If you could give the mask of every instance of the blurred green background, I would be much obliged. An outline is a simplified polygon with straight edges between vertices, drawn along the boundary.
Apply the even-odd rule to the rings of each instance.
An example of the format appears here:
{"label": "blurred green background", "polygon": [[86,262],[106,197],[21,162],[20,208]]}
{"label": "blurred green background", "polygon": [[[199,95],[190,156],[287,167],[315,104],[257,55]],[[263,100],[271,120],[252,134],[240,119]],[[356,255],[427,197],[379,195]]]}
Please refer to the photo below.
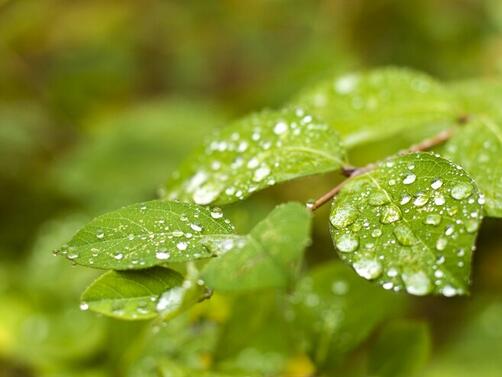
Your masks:
{"label": "blurred green background", "polygon": [[[114,321],[78,311],[80,293],[97,272],[69,265],[64,259],[53,257],[51,252],[93,216],[132,202],[156,198],[157,190],[180,161],[214,128],[224,126],[229,120],[264,107],[279,107],[301,88],[333,74],[385,65],[408,66],[449,81],[478,76],[496,76],[502,73],[502,1],[498,0],[224,0],[220,1],[0,0],[0,376],[150,376],[155,368],[163,376],[203,375],[183,373],[182,368],[203,369],[216,366],[250,370],[258,375],[307,377],[315,375],[312,358],[275,342],[280,326],[269,331],[260,324],[260,335],[248,327],[250,344],[238,340],[241,325],[248,322],[245,314],[231,309],[236,298],[217,296],[152,335],[143,324]],[[475,258],[473,295],[468,298],[443,299],[439,298],[413,299],[404,316],[425,323],[430,330],[431,354],[419,376],[502,376],[502,249],[497,232],[501,222],[485,221]],[[279,201],[309,199],[333,185],[334,176],[312,178],[306,186],[304,180],[270,190],[231,210],[239,231],[245,231]],[[308,264],[336,258],[327,231],[326,212],[319,212],[314,233],[317,256],[308,258]],[[353,376],[360,370],[362,344],[345,359]],[[267,295],[251,299],[254,315],[267,306]],[[265,311],[263,322],[269,324],[271,314]]]}

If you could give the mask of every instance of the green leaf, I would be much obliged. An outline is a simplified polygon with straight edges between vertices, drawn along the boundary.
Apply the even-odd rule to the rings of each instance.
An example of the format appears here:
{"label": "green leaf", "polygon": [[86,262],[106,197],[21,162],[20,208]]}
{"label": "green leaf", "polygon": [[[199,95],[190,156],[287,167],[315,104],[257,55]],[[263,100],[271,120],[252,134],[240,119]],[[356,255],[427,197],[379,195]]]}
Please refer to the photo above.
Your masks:
{"label": "green leaf", "polygon": [[299,281],[298,285],[291,297],[293,311],[292,320],[302,335],[300,339],[308,344],[308,351],[315,362],[318,366],[326,364],[336,367],[346,354],[368,337],[376,325],[386,318],[401,311],[404,303],[403,297],[380,289],[359,277],[344,264],[338,261],[326,263],[312,270],[309,274]]}
{"label": "green leaf", "polygon": [[95,218],[77,233],[70,242],[58,251],[72,261],[78,264],[96,268],[121,270],[126,269],[140,269],[168,263],[181,262],[210,257],[212,254],[200,242],[206,235],[229,234],[233,228],[229,221],[223,217],[221,210],[217,209],[211,209],[187,203],[159,201],[151,201],[131,205]]}
{"label": "green leaf", "polygon": [[471,81],[466,83],[459,84],[454,87],[459,96],[463,100],[465,109],[469,117],[468,123],[456,133],[443,150],[444,156],[461,165],[466,171],[470,173],[485,196],[485,208],[487,216],[502,217],[502,161],[500,157],[502,153],[502,81]]}
{"label": "green leaf", "polygon": [[376,377],[410,377],[418,375],[426,364],[430,351],[430,336],[426,323],[406,321],[399,321],[388,324],[380,333],[374,345],[371,350],[369,360],[369,375]]}
{"label": "green leaf", "polygon": [[450,94],[447,89],[425,74],[405,69],[387,68],[361,73],[348,74],[322,83],[300,95],[294,103],[304,107],[336,129],[341,133],[344,143],[348,148],[370,141],[386,138],[401,131],[412,132],[414,128],[438,123],[443,125],[452,123],[459,114],[455,99]]}
{"label": "green leaf", "polygon": [[154,267],[154,268],[137,271],[110,271],[105,273],[97,279],[86,289],[81,298],[82,302],[81,308],[85,310],[89,309],[96,312],[121,319],[138,320],[150,319],[157,316],[161,295],[167,293],[171,299],[172,305],[178,305],[181,299],[183,277],[175,271],[166,268]]}
{"label": "green leaf", "polygon": [[404,288],[409,294],[422,295],[431,293],[449,296],[464,294],[468,291],[472,252],[477,232],[482,216],[481,196],[474,182],[460,167],[429,153],[414,153],[401,157],[393,158],[379,164],[374,170],[350,180],[343,188],[334,201],[330,218],[332,237],[341,258],[352,266],[360,276],[375,281],[386,289],[400,290]]}
{"label": "green leaf", "polygon": [[344,158],[344,152],[339,139],[338,133],[299,108],[290,108],[280,111],[267,111],[255,114],[241,120],[211,137],[203,147],[184,163],[167,184],[167,198],[172,199],[181,199],[203,205],[213,203],[224,204],[241,200],[258,190],[295,178],[334,170],[340,167]]}
{"label": "green leaf", "polygon": [[290,283],[292,275],[296,270],[297,264],[310,240],[309,236],[311,219],[310,213],[305,206],[298,203],[289,203],[276,207],[263,221],[256,225],[247,236],[234,236],[208,237],[202,242],[215,254],[221,254],[206,265],[202,272],[202,277],[208,286],[218,291],[241,291],[252,290],[270,287],[285,287]]}

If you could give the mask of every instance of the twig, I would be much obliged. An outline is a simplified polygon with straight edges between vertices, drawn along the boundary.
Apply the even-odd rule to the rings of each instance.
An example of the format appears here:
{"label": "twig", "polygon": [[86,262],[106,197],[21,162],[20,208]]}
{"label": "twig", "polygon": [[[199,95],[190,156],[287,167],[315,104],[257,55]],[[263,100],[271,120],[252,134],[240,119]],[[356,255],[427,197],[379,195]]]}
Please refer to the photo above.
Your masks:
{"label": "twig", "polygon": [[[341,167],[341,173],[349,178],[346,179],[316,200],[307,207],[313,212],[328,202],[339,193],[342,188],[352,179],[358,176],[373,170],[377,165],[377,163],[372,163],[359,168],[348,166],[350,167]],[[445,142],[451,138],[454,132],[454,127],[440,132],[436,135],[417,144],[405,150],[399,152],[398,154],[401,155],[428,150]],[[465,118],[458,122],[463,123],[465,122]]]}

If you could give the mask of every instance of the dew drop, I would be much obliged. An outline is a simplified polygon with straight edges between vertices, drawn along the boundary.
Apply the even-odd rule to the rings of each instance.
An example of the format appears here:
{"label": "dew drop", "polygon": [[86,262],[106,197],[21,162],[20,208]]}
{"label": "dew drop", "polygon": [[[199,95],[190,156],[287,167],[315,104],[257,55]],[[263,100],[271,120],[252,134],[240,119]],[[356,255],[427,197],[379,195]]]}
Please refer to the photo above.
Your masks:
{"label": "dew drop", "polygon": [[443,184],[442,180],[438,179],[435,179],[431,184],[431,188],[434,190],[438,190]]}
{"label": "dew drop", "polygon": [[359,242],[358,237],[350,233],[346,233],[337,238],[336,243],[336,247],[342,252],[352,252],[356,250],[359,246]]}
{"label": "dew drop", "polygon": [[177,243],[177,245],[176,246],[178,250],[183,251],[187,249],[188,245],[187,243],[182,241],[182,242]]}
{"label": "dew drop", "polygon": [[118,260],[122,260],[124,258],[124,254],[120,252],[116,252],[113,256],[114,259]]}
{"label": "dew drop", "polygon": [[191,225],[190,223],[190,228],[195,231],[198,232],[202,231],[203,227],[197,224],[192,223]]}
{"label": "dew drop", "polygon": [[223,213],[221,209],[219,208],[213,208],[210,213],[211,217],[214,219],[219,219],[223,217]]}
{"label": "dew drop", "polygon": [[436,249],[439,251],[441,251],[445,249],[447,245],[448,241],[447,239],[443,237],[439,237],[436,242]]}
{"label": "dew drop", "polygon": [[417,241],[412,231],[408,226],[403,224],[398,224],[395,228],[393,232],[398,242],[404,246],[409,246],[414,245]]}
{"label": "dew drop", "polygon": [[471,184],[467,183],[461,183],[456,185],[452,188],[450,193],[452,197],[453,198],[457,200],[461,200],[466,198],[470,196],[473,190],[473,186]]}
{"label": "dew drop", "polygon": [[426,194],[420,193],[419,193],[413,202],[413,204],[417,207],[421,207],[428,203],[429,198]]}
{"label": "dew drop", "polygon": [[253,179],[256,182],[260,182],[268,176],[270,175],[271,171],[269,167],[265,165],[256,170],[254,174]]}
{"label": "dew drop", "polygon": [[347,205],[336,210],[330,217],[330,221],[333,226],[338,229],[343,229],[352,224],[356,220],[357,216],[357,211],[353,206]]}
{"label": "dew drop", "polygon": [[442,288],[441,293],[446,297],[452,297],[458,294],[457,290],[455,288],[449,285],[447,285]]}
{"label": "dew drop", "polygon": [[278,135],[284,134],[288,129],[288,127],[286,123],[284,122],[279,122],[275,125],[274,129],[274,133]]}
{"label": "dew drop", "polygon": [[424,223],[428,225],[432,225],[436,226],[440,224],[442,217],[441,219],[441,215],[437,214],[430,214],[426,216],[424,220]]}
{"label": "dew drop", "polygon": [[369,200],[368,200],[370,205],[374,206],[378,206],[386,204],[390,201],[389,197],[384,192],[380,191],[376,191],[370,195]]}
{"label": "dew drop", "polygon": [[371,236],[374,238],[379,238],[382,234],[382,230],[379,228],[377,228],[372,231]]}
{"label": "dew drop", "polygon": [[416,178],[416,175],[414,174],[409,174],[402,180],[403,184],[408,185],[409,185],[415,182]]}
{"label": "dew drop", "polygon": [[479,227],[479,222],[476,220],[472,219],[468,219],[465,223],[465,228],[468,233],[473,233],[477,231]]}
{"label": "dew drop", "polygon": [[222,189],[214,185],[208,183],[196,189],[193,194],[192,197],[195,203],[200,205],[204,205],[212,203],[218,196]]}
{"label": "dew drop", "polygon": [[156,259],[161,260],[166,260],[170,258],[170,253],[168,251],[164,250],[159,250],[155,255]]}
{"label": "dew drop", "polygon": [[89,307],[88,303],[84,302],[83,301],[80,305],[80,310],[85,311],[86,311],[90,308]]}
{"label": "dew drop", "polygon": [[96,232],[96,237],[99,239],[103,239],[105,235],[103,230],[102,229],[98,229]]}
{"label": "dew drop", "polygon": [[156,308],[157,312],[170,312],[176,310],[182,304],[183,298],[184,289],[181,287],[175,287],[163,293],[157,303]]}
{"label": "dew drop", "polygon": [[421,271],[410,274],[403,274],[402,277],[406,287],[406,291],[411,294],[420,296],[429,293],[431,289],[430,281],[426,274],[422,271]]}
{"label": "dew drop", "polygon": [[381,263],[377,260],[371,259],[361,259],[354,263],[353,266],[358,275],[364,278],[369,280],[374,279],[380,276],[382,272],[382,267]]}
{"label": "dew drop", "polygon": [[385,207],[380,218],[380,221],[384,224],[389,224],[397,221],[401,219],[401,214],[399,208],[393,205],[390,205]]}

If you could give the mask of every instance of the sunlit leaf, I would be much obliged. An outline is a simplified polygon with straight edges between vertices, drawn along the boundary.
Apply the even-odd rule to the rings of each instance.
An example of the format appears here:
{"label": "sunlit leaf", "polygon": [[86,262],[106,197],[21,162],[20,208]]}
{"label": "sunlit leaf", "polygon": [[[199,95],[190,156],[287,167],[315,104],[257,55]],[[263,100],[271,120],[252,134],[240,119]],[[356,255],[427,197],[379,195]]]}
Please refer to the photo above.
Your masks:
{"label": "sunlit leaf", "polygon": [[374,170],[350,180],[335,198],[330,218],[332,237],[341,258],[352,266],[361,277],[375,281],[386,289],[405,290],[410,294],[423,295],[431,293],[452,296],[467,293],[470,279],[471,258],[475,240],[482,217],[482,197],[472,179],[459,167],[443,159],[427,153],[416,153],[383,161]]}
{"label": "sunlit leaf", "polygon": [[376,377],[403,377],[418,376],[425,364],[429,355],[430,349],[430,337],[426,323],[399,321],[388,324],[380,333],[376,341],[371,350],[369,360],[369,375]]}
{"label": "sunlit leaf", "polygon": [[208,235],[229,234],[233,228],[229,221],[223,217],[221,210],[217,209],[211,209],[187,203],[159,201],[151,201],[136,204],[105,214],[94,219],[78,232],[69,243],[62,247],[59,252],[75,263],[96,268],[121,270],[126,269],[140,269],[172,262],[182,262],[209,257],[213,255],[199,241]]}
{"label": "sunlit leaf", "polygon": [[387,68],[361,73],[349,74],[326,81],[301,94],[294,103],[303,106],[341,133],[345,146],[350,147],[370,141],[384,138],[403,131],[410,132],[415,128],[429,125],[434,123],[449,124],[459,115],[458,107],[454,99],[444,87],[427,75],[405,69]]}
{"label": "sunlit leaf", "polygon": [[502,81],[472,81],[454,86],[456,91],[463,101],[466,115],[468,120],[464,127],[458,130],[452,139],[445,147],[443,151],[445,157],[461,165],[466,171],[470,173],[485,196],[485,209],[488,216],[502,217],[502,157],[502,109]]}
{"label": "sunlit leaf", "polygon": [[[81,308],[85,310],[89,309],[93,311],[117,318],[138,320],[154,318],[159,314],[160,304],[164,307],[171,306],[179,306],[182,299],[182,289],[183,278],[180,274],[170,269],[159,267],[135,271],[111,271],[107,272],[94,281],[83,294]],[[160,301],[161,295],[165,295],[164,301]]]}
{"label": "sunlit leaf", "polygon": [[209,287],[222,291],[241,291],[272,287],[283,287],[290,283],[304,249],[309,243],[309,236],[311,216],[305,206],[298,203],[288,203],[277,207],[246,236],[236,236],[208,237],[202,242],[215,254],[222,254],[213,259],[207,264],[202,272],[202,277]]}
{"label": "sunlit leaf", "polygon": [[398,313],[403,306],[402,297],[383,290],[361,279],[357,275],[341,262],[331,262],[322,265],[312,270],[309,274],[299,281],[298,285],[291,297],[291,301],[293,309],[292,321],[300,332],[302,341],[306,341],[313,361],[319,366],[324,364],[335,366],[341,361],[344,355],[355,347],[367,337],[376,325],[389,316]]}
{"label": "sunlit leaf", "polygon": [[213,203],[228,203],[240,200],[261,189],[295,178],[334,170],[340,167],[344,158],[344,152],[339,139],[338,133],[300,108],[288,108],[281,111],[267,111],[251,115],[210,137],[204,146],[188,159],[174,175],[168,183],[166,196],[170,199],[180,199],[194,202],[203,205]]}

